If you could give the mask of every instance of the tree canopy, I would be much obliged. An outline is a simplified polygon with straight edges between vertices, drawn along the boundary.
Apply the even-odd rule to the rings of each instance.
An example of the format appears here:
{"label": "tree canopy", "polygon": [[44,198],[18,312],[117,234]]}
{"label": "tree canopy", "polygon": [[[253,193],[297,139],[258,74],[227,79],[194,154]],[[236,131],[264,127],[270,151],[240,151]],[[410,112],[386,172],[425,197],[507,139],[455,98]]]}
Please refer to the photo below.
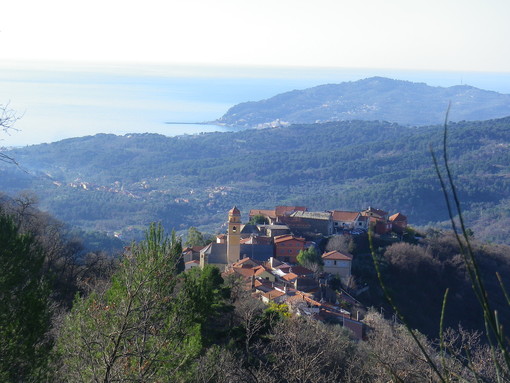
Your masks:
{"label": "tree canopy", "polygon": [[44,253],[30,234],[21,234],[11,218],[0,212],[0,364],[0,381],[39,381],[46,365],[49,346],[46,336],[50,326],[50,317],[49,282],[43,271]]}
{"label": "tree canopy", "polygon": [[314,246],[309,247],[309,248],[302,250],[298,253],[297,258],[298,263],[306,267],[311,267],[314,269],[323,266],[324,262],[321,256]]}

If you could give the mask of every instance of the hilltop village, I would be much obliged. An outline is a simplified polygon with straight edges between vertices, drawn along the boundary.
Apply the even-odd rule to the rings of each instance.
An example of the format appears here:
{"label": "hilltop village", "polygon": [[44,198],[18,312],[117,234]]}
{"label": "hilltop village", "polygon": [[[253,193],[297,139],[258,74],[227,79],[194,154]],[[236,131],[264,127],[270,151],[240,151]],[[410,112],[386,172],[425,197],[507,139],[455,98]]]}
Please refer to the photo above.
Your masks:
{"label": "hilltop village", "polygon": [[321,321],[339,323],[348,328],[360,339],[363,335],[363,323],[360,319],[359,312],[353,313],[345,309],[361,307],[360,303],[347,292],[351,282],[351,271],[353,256],[350,252],[334,250],[320,254],[322,267],[312,263],[305,266],[298,264],[298,255],[308,250],[319,252],[318,242],[327,237],[338,236],[359,236],[366,235],[369,228],[378,235],[398,237],[403,234],[407,226],[407,217],[400,213],[389,216],[387,212],[370,207],[360,212],[332,210],[334,211],[313,212],[302,206],[279,206],[272,210],[252,209],[249,213],[250,223],[242,224],[240,211],[236,206],[228,212],[227,233],[216,236],[216,240],[203,247],[189,247],[182,250],[186,270],[196,267],[203,267],[208,264],[216,266],[223,271],[224,276],[237,276],[252,295],[266,303],[286,304],[291,313],[299,316],[304,315]]}

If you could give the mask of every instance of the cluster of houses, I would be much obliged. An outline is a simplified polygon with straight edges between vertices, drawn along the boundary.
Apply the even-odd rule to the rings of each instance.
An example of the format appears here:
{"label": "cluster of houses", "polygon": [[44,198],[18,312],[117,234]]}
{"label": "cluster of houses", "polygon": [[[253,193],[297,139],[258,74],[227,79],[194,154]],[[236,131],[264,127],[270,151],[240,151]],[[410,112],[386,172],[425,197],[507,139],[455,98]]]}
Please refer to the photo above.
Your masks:
{"label": "cluster of houses", "polygon": [[361,338],[363,330],[363,324],[349,312],[339,307],[343,303],[354,303],[354,299],[346,293],[339,294],[328,287],[328,281],[331,276],[337,276],[345,286],[351,278],[351,267],[353,256],[346,252],[332,251],[321,254],[324,265],[320,273],[297,264],[297,257],[300,252],[316,245],[314,239],[339,234],[358,233],[371,227],[377,234],[386,234],[392,231],[399,233],[403,232],[407,225],[407,218],[399,212],[389,217],[387,212],[370,207],[362,212],[335,211],[315,212],[308,211],[306,207],[294,206],[279,206],[272,210],[255,209],[250,211],[250,221],[259,221],[263,218],[264,223],[254,223],[242,224],[240,211],[235,207],[228,212],[227,233],[218,235],[215,241],[203,247],[185,248],[183,254],[186,269],[203,267],[207,264],[219,267],[226,275],[235,274],[244,281],[246,287],[256,297],[265,302],[286,303],[293,314],[310,316],[318,320],[338,322],[351,329],[355,335]]}
{"label": "cluster of houses", "polygon": [[318,278],[315,272],[299,265],[291,265],[271,257],[267,262],[255,261],[249,258],[245,258],[227,268],[226,275],[234,274],[242,280],[247,290],[251,291],[253,297],[257,298],[267,304],[271,302],[279,304],[286,304],[291,313],[298,316],[306,316],[316,320],[332,323],[338,323],[351,330],[356,338],[363,339],[363,322],[359,320],[358,316],[353,317],[350,312],[342,308],[340,304],[347,302],[353,304],[357,303],[351,296],[344,292],[340,294],[328,287],[327,281],[323,278]]}
{"label": "cluster of houses", "polygon": [[278,206],[274,210],[256,209],[250,211],[250,217],[259,215],[265,217],[271,225],[278,224],[285,225],[295,233],[306,237],[321,236],[328,236],[339,233],[351,232],[357,229],[368,230],[370,226],[375,233],[383,235],[392,232],[402,233],[407,226],[407,217],[400,213],[389,216],[388,212],[370,207],[362,211],[344,211],[336,210],[320,212],[308,211],[307,207],[297,206]]}

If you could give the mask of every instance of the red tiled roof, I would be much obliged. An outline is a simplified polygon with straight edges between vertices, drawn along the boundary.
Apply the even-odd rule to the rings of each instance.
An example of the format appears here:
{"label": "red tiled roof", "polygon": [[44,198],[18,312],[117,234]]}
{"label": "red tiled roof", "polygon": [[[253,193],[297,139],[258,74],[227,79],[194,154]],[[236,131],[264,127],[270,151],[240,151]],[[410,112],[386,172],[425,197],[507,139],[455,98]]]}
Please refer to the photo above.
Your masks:
{"label": "red tiled roof", "polygon": [[314,272],[305,267],[304,267],[300,265],[295,265],[297,266],[291,266],[291,271],[296,274],[299,275],[309,275],[314,273]]}
{"label": "red tiled roof", "polygon": [[275,210],[263,209],[251,209],[249,213],[249,216],[252,217],[258,215],[260,215],[267,216],[267,217],[275,219],[276,217],[276,215]]}
{"label": "red tiled roof", "polygon": [[254,283],[254,287],[267,286],[271,287],[272,285],[272,283],[271,282],[264,279],[255,279]]}
{"label": "red tiled roof", "polygon": [[[233,264],[233,267],[250,267],[250,269],[254,265],[259,265],[259,262],[255,261],[248,257],[246,257]],[[252,265],[250,265],[251,263]]]}
{"label": "red tiled roof", "polygon": [[304,243],[305,241],[305,239],[300,237],[295,237],[291,235],[281,235],[274,237],[274,242],[275,244],[291,240],[296,240]]}
{"label": "red tiled roof", "polygon": [[330,252],[323,254],[322,257],[323,259],[334,260],[352,260],[352,255],[351,255],[348,253],[344,254],[337,251],[330,251]]}
{"label": "red tiled roof", "polygon": [[389,217],[389,220],[392,221],[403,221],[407,220],[407,217],[402,214],[399,212]]}
{"label": "red tiled roof", "polygon": [[242,259],[235,263],[234,262],[234,266],[247,262],[251,260],[249,257],[246,257]]}
{"label": "red tiled roof", "polygon": [[388,213],[382,210],[370,207],[364,211],[362,212],[365,213],[371,213],[369,212],[376,214],[380,216],[384,216],[388,214]]}
{"label": "red tiled roof", "polygon": [[304,302],[305,300],[304,296],[300,294],[294,294],[296,295],[289,297],[286,301],[287,303],[291,303],[295,302],[297,303],[301,302]]}
{"label": "red tiled roof", "polygon": [[332,213],[332,219],[335,221],[355,221],[356,219],[360,214],[359,212],[341,211],[333,210]]}
{"label": "red tiled roof", "polygon": [[272,300],[274,299],[282,296],[286,294],[285,293],[279,290],[275,290],[277,289],[270,291],[266,293],[262,294],[265,297],[270,300]]}
{"label": "red tiled roof", "polygon": [[254,268],[253,267],[254,273],[257,277],[258,276],[264,273],[265,272],[269,272],[265,267],[261,266],[258,266]]}
{"label": "red tiled roof", "polygon": [[252,268],[234,267],[233,266],[233,271],[238,274],[239,274],[245,278],[248,278],[253,276],[254,274],[254,269]]}
{"label": "red tiled roof", "polygon": [[307,211],[307,208],[303,206],[278,206],[275,208],[275,212],[276,216],[282,216],[286,214],[284,213],[288,213],[296,211]]}
{"label": "red tiled roof", "polygon": [[283,276],[282,279],[287,280],[285,281],[290,281],[295,279],[299,276],[297,274],[290,272],[292,273],[289,273]]}

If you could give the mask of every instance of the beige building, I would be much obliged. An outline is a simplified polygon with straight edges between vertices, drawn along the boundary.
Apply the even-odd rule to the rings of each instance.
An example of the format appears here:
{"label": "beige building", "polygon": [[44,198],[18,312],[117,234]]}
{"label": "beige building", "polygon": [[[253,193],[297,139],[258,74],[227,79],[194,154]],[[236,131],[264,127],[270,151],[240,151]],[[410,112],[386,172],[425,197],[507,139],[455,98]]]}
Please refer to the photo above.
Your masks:
{"label": "beige building", "polygon": [[337,251],[331,251],[321,255],[324,262],[324,271],[328,273],[338,275],[344,284],[348,283],[351,276],[352,255],[348,253],[341,253]]}

